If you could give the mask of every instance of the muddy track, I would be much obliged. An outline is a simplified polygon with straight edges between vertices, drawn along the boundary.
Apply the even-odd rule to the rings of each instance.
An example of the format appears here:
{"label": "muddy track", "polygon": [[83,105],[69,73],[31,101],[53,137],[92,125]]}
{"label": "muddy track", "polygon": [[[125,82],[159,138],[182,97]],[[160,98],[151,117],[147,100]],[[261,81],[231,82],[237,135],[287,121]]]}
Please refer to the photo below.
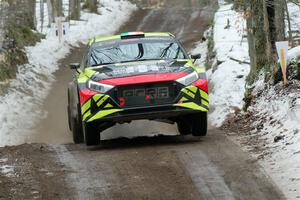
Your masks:
{"label": "muddy track", "polygon": [[[103,141],[99,147],[87,148],[83,145],[77,145],[71,144],[71,136],[67,126],[66,103],[67,84],[72,78],[72,72],[64,66],[72,62],[79,62],[84,49],[83,47],[73,49],[69,56],[60,61],[60,69],[55,74],[56,81],[53,85],[52,89],[41,110],[48,114],[46,119],[41,120],[32,132],[32,142],[46,143],[49,145],[23,145],[16,147],[0,148],[0,199],[142,199],[172,199],[176,200],[191,199],[283,199],[282,194],[264,173],[258,165],[236,145],[227,139],[224,133],[218,130],[209,130],[209,135],[204,138],[199,138],[176,136],[141,137],[133,139],[119,139]],[[200,39],[209,22],[210,14],[190,7],[175,7],[171,9],[138,10],[127,24],[121,27],[120,31],[140,30],[145,31],[168,31],[172,32],[182,39],[183,44],[190,50]],[[119,125],[108,130],[103,135],[103,139],[133,135],[177,135],[176,126],[155,122],[139,121],[128,125]]]}

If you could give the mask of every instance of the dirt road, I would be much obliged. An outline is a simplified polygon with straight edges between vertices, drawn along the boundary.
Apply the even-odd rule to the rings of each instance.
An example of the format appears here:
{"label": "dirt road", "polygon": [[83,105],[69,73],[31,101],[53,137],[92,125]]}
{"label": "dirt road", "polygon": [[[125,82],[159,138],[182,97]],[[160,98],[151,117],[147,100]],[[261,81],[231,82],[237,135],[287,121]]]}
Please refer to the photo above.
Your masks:
{"label": "dirt road", "polygon": [[84,145],[24,145],[17,148],[13,147],[1,149],[0,157],[6,157],[5,166],[16,166],[5,176],[1,176],[0,198],[11,197],[11,199],[120,199],[172,199],[176,200],[189,199],[255,199],[259,200],[264,199],[283,199],[279,191],[269,180],[255,163],[234,144],[228,140],[224,134],[216,130],[211,130],[209,136],[204,139],[197,139],[190,137],[170,137],[138,138],[133,140],[121,139],[104,142],[100,147],[87,150]]}
{"label": "dirt road", "polygon": [[[55,75],[57,81],[53,84],[53,88],[41,109],[48,113],[47,118],[42,120],[32,132],[32,142],[47,143],[47,145],[23,145],[15,147],[8,147],[0,149],[0,199],[160,199],[172,199],[176,200],[195,199],[283,199],[282,193],[278,189],[248,155],[241,151],[240,148],[227,139],[224,133],[218,130],[210,129],[208,137],[199,139],[191,137],[172,136],[142,137],[131,139],[120,139],[105,141],[98,147],[87,149],[84,145],[64,144],[71,143],[71,136],[67,128],[66,103],[66,85],[72,79],[71,72],[65,65],[71,62],[78,62],[83,50],[82,48],[74,48],[71,54],[61,62],[60,70]],[[155,31],[169,31],[174,33],[182,39],[185,46],[189,49],[199,40],[209,21],[210,13],[195,8],[192,3],[188,4],[182,3],[187,1],[171,1],[175,6],[167,9],[141,10],[137,11],[129,22],[120,29],[124,31],[132,30]],[[115,137],[158,134],[171,135],[178,135],[175,126],[154,122],[140,121],[129,125],[119,125],[105,132],[103,139]]]}

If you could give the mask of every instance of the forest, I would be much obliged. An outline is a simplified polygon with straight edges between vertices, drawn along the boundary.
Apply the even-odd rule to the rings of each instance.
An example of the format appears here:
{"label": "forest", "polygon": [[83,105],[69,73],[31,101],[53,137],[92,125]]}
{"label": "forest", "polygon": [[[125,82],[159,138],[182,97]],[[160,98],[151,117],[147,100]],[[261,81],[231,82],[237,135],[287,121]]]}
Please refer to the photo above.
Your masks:
{"label": "forest", "polygon": [[24,64],[28,62],[24,51],[24,47],[34,45],[36,42],[45,37],[44,27],[48,27],[55,26],[55,21],[56,17],[62,17],[64,21],[68,22],[71,20],[80,20],[80,13],[82,9],[91,12],[97,13],[97,7],[98,3],[97,0],[88,0],[84,1],[76,0],[1,0],[0,3],[0,82],[15,77],[18,65]]}

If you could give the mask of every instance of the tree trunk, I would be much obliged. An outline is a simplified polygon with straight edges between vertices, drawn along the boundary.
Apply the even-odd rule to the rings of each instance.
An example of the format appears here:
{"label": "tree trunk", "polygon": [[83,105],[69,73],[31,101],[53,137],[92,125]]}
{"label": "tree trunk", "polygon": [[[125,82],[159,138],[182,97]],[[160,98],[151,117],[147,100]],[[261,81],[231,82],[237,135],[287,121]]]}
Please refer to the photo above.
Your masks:
{"label": "tree trunk", "polygon": [[276,62],[276,53],[275,42],[279,40],[283,40],[285,35],[284,28],[285,27],[284,20],[284,12],[282,9],[282,0],[258,0],[244,1],[236,0],[235,4],[240,8],[246,8],[247,25],[248,35],[249,52],[251,64],[251,69],[246,81],[246,93],[245,95],[246,107],[250,104],[253,85],[258,78],[260,74],[264,74],[264,78],[267,83],[271,79],[273,74],[272,69]]}
{"label": "tree trunk", "polygon": [[52,6],[51,0],[47,0],[47,4],[48,16],[48,27],[50,27],[52,22],[53,22],[54,19]]}
{"label": "tree trunk", "polygon": [[284,0],[285,10],[287,15],[288,27],[289,31],[288,29],[289,40],[292,41],[292,34],[291,25],[289,12],[287,2],[287,0]]}
{"label": "tree trunk", "polygon": [[[265,43],[266,65],[264,67],[265,76],[270,72],[270,67],[268,64],[269,62],[271,65],[272,51],[272,41],[274,41],[274,23],[272,20],[271,16],[274,16],[274,12],[273,5],[274,7],[273,1],[275,0],[270,0],[267,2],[264,0],[263,1],[263,10],[264,24],[263,29],[265,33]],[[269,78],[269,77],[264,77],[268,80]]]}
{"label": "tree trunk", "polygon": [[70,19],[73,20],[79,20],[80,18],[80,12],[81,8],[80,5],[80,0],[70,0]]}
{"label": "tree trunk", "polygon": [[59,17],[63,16],[63,11],[62,0],[50,0],[51,2],[52,8],[52,12],[54,17]]}
{"label": "tree trunk", "polygon": [[263,0],[253,0],[249,2],[250,4],[251,17],[249,18],[247,23],[248,27],[248,38],[250,38],[249,42],[249,49],[250,57],[252,57],[251,68],[250,73],[248,77],[248,84],[251,85],[257,80],[260,71],[265,69],[269,64],[268,52],[270,51],[268,48],[269,43],[268,40],[268,31],[264,29],[266,29],[265,23],[267,22],[267,18],[265,17],[266,7]]}
{"label": "tree trunk", "polygon": [[35,8],[36,4],[35,0],[28,0],[27,6],[26,6],[28,10],[27,11],[26,17],[28,21],[27,22],[27,23],[31,29],[36,30],[36,17],[35,19],[36,15]]}
{"label": "tree trunk", "polygon": [[39,31],[43,32],[44,20],[44,0],[40,0],[40,18],[41,22],[40,20],[41,24],[41,30]]}
{"label": "tree trunk", "polygon": [[282,0],[276,0],[275,3],[275,15],[276,33],[276,41],[284,41],[285,39],[285,19],[285,9],[282,8],[285,8],[285,2]]}
{"label": "tree trunk", "polygon": [[97,9],[97,0],[85,0],[85,3],[83,7],[85,9],[87,9],[91,12],[97,13],[98,12]]}

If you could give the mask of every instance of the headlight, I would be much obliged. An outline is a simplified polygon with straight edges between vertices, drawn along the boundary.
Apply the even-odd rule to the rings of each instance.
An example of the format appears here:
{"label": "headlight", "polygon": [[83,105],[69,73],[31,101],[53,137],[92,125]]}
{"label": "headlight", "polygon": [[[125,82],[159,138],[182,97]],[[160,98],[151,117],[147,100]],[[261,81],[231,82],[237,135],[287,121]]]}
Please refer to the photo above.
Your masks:
{"label": "headlight", "polygon": [[179,79],[177,79],[177,82],[182,84],[186,86],[191,85],[191,84],[199,79],[198,73],[195,71],[194,72],[186,76]]}
{"label": "headlight", "polygon": [[115,87],[110,85],[100,83],[90,80],[89,80],[88,84],[88,88],[89,88],[100,93],[105,93]]}

